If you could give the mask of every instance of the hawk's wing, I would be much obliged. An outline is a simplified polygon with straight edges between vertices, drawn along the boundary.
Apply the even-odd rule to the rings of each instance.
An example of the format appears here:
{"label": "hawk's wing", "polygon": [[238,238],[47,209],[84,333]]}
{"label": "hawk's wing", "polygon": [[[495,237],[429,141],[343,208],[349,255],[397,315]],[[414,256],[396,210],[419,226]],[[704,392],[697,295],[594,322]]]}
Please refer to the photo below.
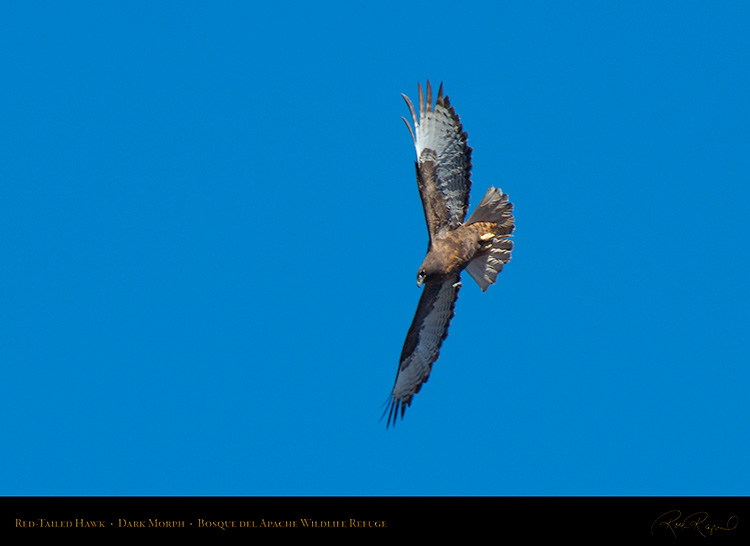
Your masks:
{"label": "hawk's wing", "polygon": [[388,425],[395,422],[399,412],[403,418],[406,407],[410,405],[413,395],[417,393],[428,378],[433,364],[438,358],[441,345],[448,333],[448,328],[454,313],[454,308],[460,286],[460,275],[456,274],[442,282],[425,284],[414,319],[408,332],[402,353],[389,407],[385,409],[388,414]]}
{"label": "hawk's wing", "polygon": [[467,135],[464,131],[458,115],[450,104],[447,96],[443,97],[443,89],[441,83],[436,101],[433,108],[431,86],[428,79],[426,90],[426,101],[420,83],[419,88],[419,113],[418,117],[413,104],[406,95],[402,95],[406,102],[412,117],[414,128],[403,118],[410,132],[415,145],[417,158],[416,167],[418,185],[422,201],[429,234],[431,240],[444,229],[454,229],[463,222],[467,212],[471,182],[471,149],[467,144]]}

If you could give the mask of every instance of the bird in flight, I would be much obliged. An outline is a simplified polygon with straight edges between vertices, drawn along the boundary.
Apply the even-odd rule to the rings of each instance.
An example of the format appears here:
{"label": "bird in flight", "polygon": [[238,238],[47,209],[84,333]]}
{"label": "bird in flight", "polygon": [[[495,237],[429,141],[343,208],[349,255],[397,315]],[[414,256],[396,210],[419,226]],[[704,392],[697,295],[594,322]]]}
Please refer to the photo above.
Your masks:
{"label": "bird in flight", "polygon": [[411,114],[413,129],[406,118],[402,118],[407,125],[416,149],[416,176],[429,236],[428,252],[417,273],[417,285],[423,288],[416,312],[403,347],[394,386],[384,414],[388,413],[387,426],[394,425],[399,414],[403,417],[405,411],[428,378],[448,331],[461,283],[461,271],[466,270],[484,292],[496,279],[497,275],[510,260],[513,244],[510,238],[514,228],[513,206],[501,189],[490,187],[466,222],[471,184],[471,149],[467,143],[467,135],[441,84],[434,105],[429,79],[426,85],[426,97],[419,83],[419,114],[409,98],[402,94]]}

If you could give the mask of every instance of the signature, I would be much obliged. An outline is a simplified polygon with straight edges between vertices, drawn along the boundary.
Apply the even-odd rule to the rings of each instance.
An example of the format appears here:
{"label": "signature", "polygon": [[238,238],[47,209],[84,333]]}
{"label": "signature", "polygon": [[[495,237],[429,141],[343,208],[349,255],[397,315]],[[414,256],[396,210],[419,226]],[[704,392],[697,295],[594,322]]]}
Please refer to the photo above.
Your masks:
{"label": "signature", "polygon": [[731,531],[737,528],[739,518],[735,515],[729,517],[725,522],[715,523],[707,521],[709,517],[708,512],[695,512],[687,516],[683,517],[679,510],[671,510],[658,517],[651,525],[651,533],[653,536],[655,529],[661,528],[668,529],[676,539],[678,531],[693,530],[704,537],[711,536],[716,532],[725,531]]}

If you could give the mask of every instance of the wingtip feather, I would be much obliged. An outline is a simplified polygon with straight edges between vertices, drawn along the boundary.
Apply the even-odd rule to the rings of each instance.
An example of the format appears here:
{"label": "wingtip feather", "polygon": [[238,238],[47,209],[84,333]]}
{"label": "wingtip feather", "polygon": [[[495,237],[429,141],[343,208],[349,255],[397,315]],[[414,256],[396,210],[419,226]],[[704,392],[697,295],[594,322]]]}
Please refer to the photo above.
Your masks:
{"label": "wingtip feather", "polygon": [[386,403],[386,407],[380,419],[381,421],[387,414],[386,425],[386,430],[392,426],[395,427],[399,417],[403,420],[406,408],[411,403],[406,403],[402,400],[391,396]]}
{"label": "wingtip feather", "polygon": [[401,120],[402,119],[406,125],[411,135],[412,139],[416,145],[416,138],[413,130],[411,126],[406,118],[402,116]]}
{"label": "wingtip feather", "polygon": [[418,125],[418,120],[414,106],[412,102],[409,98],[409,97],[404,94],[401,94],[406,103],[412,117],[415,127]]}
{"label": "wingtip feather", "polygon": [[418,82],[419,107],[420,120],[424,117],[425,113],[425,102],[423,90],[421,84],[421,82]]}

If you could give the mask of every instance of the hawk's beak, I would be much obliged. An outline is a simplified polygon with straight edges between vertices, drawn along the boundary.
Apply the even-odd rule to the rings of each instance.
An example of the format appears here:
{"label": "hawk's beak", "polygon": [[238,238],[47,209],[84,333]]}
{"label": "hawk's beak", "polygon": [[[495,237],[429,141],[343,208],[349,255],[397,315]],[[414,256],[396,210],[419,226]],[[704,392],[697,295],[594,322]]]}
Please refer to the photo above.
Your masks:
{"label": "hawk's beak", "polygon": [[419,274],[417,278],[417,285],[420,289],[421,288],[424,282],[425,278],[425,276],[421,274]]}

